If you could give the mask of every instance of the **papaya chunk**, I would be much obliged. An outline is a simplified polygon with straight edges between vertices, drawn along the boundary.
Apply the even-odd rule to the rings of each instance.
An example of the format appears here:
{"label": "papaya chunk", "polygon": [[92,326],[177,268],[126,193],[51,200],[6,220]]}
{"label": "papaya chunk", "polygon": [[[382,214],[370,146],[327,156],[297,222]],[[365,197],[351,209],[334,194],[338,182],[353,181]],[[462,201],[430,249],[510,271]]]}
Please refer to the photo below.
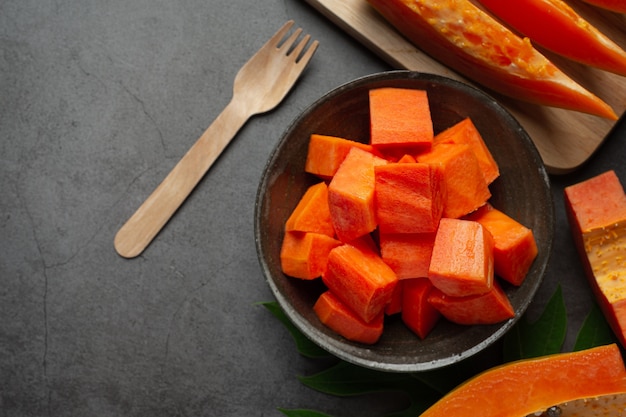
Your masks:
{"label": "papaya chunk", "polygon": [[387,161],[361,149],[352,147],[328,186],[328,196],[331,219],[335,231],[340,240],[348,242],[373,231],[377,226],[374,204],[375,180],[375,166],[388,163]]}
{"label": "papaya chunk", "polygon": [[312,134],[309,141],[306,161],[305,162],[305,171],[326,180],[330,180],[334,175],[352,147],[357,147],[369,152],[374,151],[371,145],[349,139],[326,135]]}
{"label": "papaya chunk", "polygon": [[378,88],[369,91],[370,114],[370,144],[374,147],[381,150],[391,148],[416,149],[428,148],[432,145],[434,134],[427,92],[423,90],[398,88]]}
{"label": "papaya chunk", "polygon": [[287,220],[285,224],[285,231],[292,231],[311,232],[324,234],[333,237],[335,234],[330,215],[330,211],[328,203],[328,189],[326,183],[320,182],[308,188]]}
{"label": "papaya chunk", "polygon": [[[423,413],[420,417],[480,416],[485,417],[515,417],[531,415],[540,415],[553,405],[563,409],[563,416],[614,416],[612,407],[602,404],[607,402],[604,396],[608,396],[623,403],[626,390],[626,372],[620,351],[616,344],[612,344],[575,352],[562,353],[517,361],[490,369],[472,378],[451,391]],[[581,408],[590,410],[596,409],[594,413],[567,413],[570,404],[578,400],[589,405],[579,404]],[[607,407],[608,412],[602,413],[601,406]]]}
{"label": "papaya chunk", "polygon": [[480,133],[470,118],[468,117],[439,133],[434,138],[434,144],[444,143],[453,144],[465,144],[469,145],[477,158],[479,166],[487,184],[492,183],[500,175],[499,168],[496,162],[484,141]]}
{"label": "papaya chunk", "polygon": [[623,187],[614,171],[610,170],[602,174],[565,188],[565,205],[573,238],[591,288],[606,318],[621,344],[626,347],[626,198]]}
{"label": "papaya chunk", "polygon": [[318,299],[313,307],[316,314],[321,322],[345,338],[349,340],[366,344],[375,344],[383,333],[384,313],[380,314],[368,323],[364,321],[358,316],[330,291],[325,291]]}
{"label": "papaya chunk", "polygon": [[386,305],[385,310],[385,314],[389,316],[400,313],[402,309],[403,289],[403,281],[399,280],[396,285],[392,294],[390,302]]}
{"label": "papaya chunk", "polygon": [[447,295],[457,297],[485,294],[492,289],[494,282],[493,239],[490,233],[479,223],[467,220],[442,218],[437,231],[428,272],[428,277],[435,287]]}
{"label": "papaya chunk", "polygon": [[439,165],[420,163],[389,163],[375,167],[375,209],[377,222],[381,233],[421,233],[432,232],[436,230],[442,214],[446,195],[442,169]]}
{"label": "papaya chunk", "polygon": [[436,234],[434,231],[430,233],[419,233],[411,234],[407,233],[389,234],[380,233],[379,238],[379,244],[382,258],[391,268],[396,274],[399,280],[414,278],[427,277]]}
{"label": "papaya chunk", "polygon": [[433,288],[432,283],[426,278],[417,278],[402,281],[403,285],[403,289],[401,318],[405,325],[423,340],[429,334],[441,317],[440,312],[427,301],[430,293]]}
{"label": "papaya chunk", "polygon": [[281,265],[282,270],[285,274],[295,278],[299,278],[309,280],[320,277],[325,270],[329,253],[333,248],[342,244],[341,242],[329,236],[323,234],[307,232],[286,232],[282,243],[280,255]]}
{"label": "papaya chunk", "polygon": [[366,245],[355,246],[350,244],[345,244],[331,250],[328,259],[326,270],[322,275],[322,279],[325,285],[365,322],[371,322],[382,312],[384,312],[385,307],[391,300],[394,288],[398,280],[394,272],[384,262],[376,252],[369,250]]}
{"label": "papaya chunk", "polygon": [[444,205],[442,216],[450,218],[459,218],[475,210],[487,202],[491,195],[488,185],[480,168],[477,157],[468,144],[456,144],[442,143],[433,146],[430,151],[417,155],[417,162],[435,164],[439,163],[442,167],[447,196]]}
{"label": "papaya chunk", "polygon": [[454,323],[464,325],[495,324],[511,318],[515,316],[513,308],[508,298],[496,280],[494,282],[490,291],[482,294],[456,297],[450,296],[435,288],[431,291],[428,297],[428,302],[435,308],[448,320]]}
{"label": "papaya chunk", "polygon": [[532,231],[501,211],[488,203],[467,217],[468,220],[475,221],[483,225],[492,236],[494,243],[494,270],[496,275],[512,284],[517,286],[521,285],[532,264],[538,253],[536,242]]}

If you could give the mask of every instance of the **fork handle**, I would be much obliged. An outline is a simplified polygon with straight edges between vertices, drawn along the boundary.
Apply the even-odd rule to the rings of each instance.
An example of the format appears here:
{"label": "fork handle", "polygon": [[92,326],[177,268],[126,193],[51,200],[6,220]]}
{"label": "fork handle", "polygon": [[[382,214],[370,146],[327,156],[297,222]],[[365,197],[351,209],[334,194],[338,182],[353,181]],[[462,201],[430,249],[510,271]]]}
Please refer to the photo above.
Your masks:
{"label": "fork handle", "polygon": [[240,129],[250,117],[232,99],[224,109],[182,158],[161,183],[119,230],[114,238],[114,246],[119,255],[126,258],[132,258],[138,256],[150,243],[185,200]]}

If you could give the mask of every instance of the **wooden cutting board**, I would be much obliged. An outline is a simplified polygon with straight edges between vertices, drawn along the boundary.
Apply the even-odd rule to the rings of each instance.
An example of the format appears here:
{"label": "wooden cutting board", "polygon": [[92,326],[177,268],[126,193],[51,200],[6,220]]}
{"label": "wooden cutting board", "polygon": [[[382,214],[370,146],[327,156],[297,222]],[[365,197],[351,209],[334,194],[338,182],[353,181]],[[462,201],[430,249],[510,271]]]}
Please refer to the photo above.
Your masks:
{"label": "wooden cutting board", "polygon": [[[555,174],[565,174],[581,166],[599,147],[613,128],[615,122],[577,112],[530,104],[493,94],[517,119],[528,132],[542,157],[549,172]],[[458,74],[437,62],[408,42],[369,5],[366,0],[305,0],[312,6],[395,68],[434,73],[471,83]],[[623,115],[626,109],[626,78],[603,71],[583,66],[546,53],[548,57],[578,82],[611,105],[618,115]],[[626,16],[609,12],[573,0],[569,3],[585,18],[622,47],[626,49]]]}

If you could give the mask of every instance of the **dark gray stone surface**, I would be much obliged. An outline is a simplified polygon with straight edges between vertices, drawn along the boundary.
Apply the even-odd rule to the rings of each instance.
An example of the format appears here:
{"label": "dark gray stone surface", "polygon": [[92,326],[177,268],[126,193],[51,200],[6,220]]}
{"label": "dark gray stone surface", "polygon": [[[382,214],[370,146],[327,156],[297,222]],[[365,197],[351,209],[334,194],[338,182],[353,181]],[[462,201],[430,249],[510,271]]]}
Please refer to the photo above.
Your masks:
{"label": "dark gray stone surface", "polygon": [[[395,396],[339,399],[305,389],[295,377],[316,371],[317,363],[299,356],[286,329],[256,302],[273,300],[257,262],[253,234],[253,216],[256,188],[267,157],[290,121],[318,97],[339,84],[389,67],[302,1],[280,0],[249,2],[238,0],[103,0],[9,0],[0,2],[0,338],[0,415],[7,416],[203,416],[282,415],[275,408],[312,408],[342,416],[374,416],[394,409]],[[229,101],[235,72],[287,19],[293,19],[322,44],[300,84],[274,112],[251,119],[165,229],[141,256],[130,261],[117,256],[112,245],[115,233]],[[557,218],[556,240],[548,275],[529,314],[540,312],[558,284],[562,286],[571,322],[565,349],[571,348],[575,334],[592,303],[563,215],[562,187],[612,168],[626,181],[623,159],[626,148],[626,127],[622,125],[583,169],[572,175],[553,178]]]}

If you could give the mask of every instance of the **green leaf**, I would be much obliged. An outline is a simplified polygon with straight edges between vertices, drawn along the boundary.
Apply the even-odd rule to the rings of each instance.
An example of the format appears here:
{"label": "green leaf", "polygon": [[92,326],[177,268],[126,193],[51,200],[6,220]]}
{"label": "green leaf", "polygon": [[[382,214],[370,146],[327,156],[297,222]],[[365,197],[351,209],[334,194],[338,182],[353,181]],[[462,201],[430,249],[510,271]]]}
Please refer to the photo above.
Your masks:
{"label": "green leaf", "polygon": [[297,349],[299,353],[306,357],[313,358],[327,358],[332,356],[332,355],[314,343],[309,339],[291,322],[277,302],[273,301],[274,302],[263,302],[257,303],[263,306],[277,318],[280,320],[290,333],[296,344]]}
{"label": "green leaf", "polygon": [[340,397],[361,395],[379,392],[388,392],[393,391],[406,393],[410,401],[410,405],[407,409],[386,415],[389,417],[396,417],[415,416],[420,414],[441,397],[441,394],[417,379],[410,374],[383,372],[357,366],[341,360],[339,363],[317,374],[298,378],[302,383],[311,388],[324,393]]}
{"label": "green leaf", "polygon": [[602,312],[598,305],[595,303],[590,312],[585,319],[577,336],[573,350],[577,351],[591,348],[616,342],[615,337]]}
{"label": "green leaf", "polygon": [[535,322],[531,323],[523,316],[504,337],[504,357],[506,363],[514,360],[531,358],[560,352],[564,342],[567,330],[567,314],[563,298],[562,289],[559,285],[546,306],[541,316]]}
{"label": "green leaf", "polygon": [[313,410],[301,409],[287,409],[279,408],[278,410],[284,414],[288,417],[331,417],[330,415],[319,412]]}

